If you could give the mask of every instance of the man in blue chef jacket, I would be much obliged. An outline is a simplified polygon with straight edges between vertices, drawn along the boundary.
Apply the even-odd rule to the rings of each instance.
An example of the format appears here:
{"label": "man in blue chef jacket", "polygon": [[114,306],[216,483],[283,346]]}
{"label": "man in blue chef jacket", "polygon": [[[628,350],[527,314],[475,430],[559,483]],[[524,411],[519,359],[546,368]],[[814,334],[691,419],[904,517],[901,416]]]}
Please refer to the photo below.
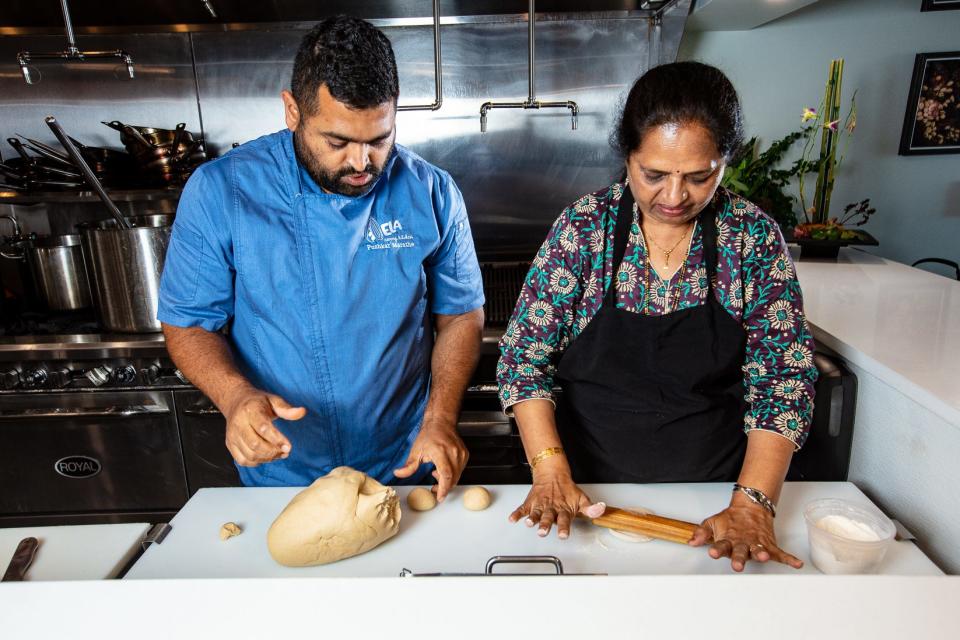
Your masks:
{"label": "man in blue chef jacket", "polygon": [[159,313],[170,355],[183,373],[215,403],[227,419],[226,442],[246,486],[305,485],[339,465],[349,465],[387,483],[420,481],[432,470],[440,499],[457,483],[468,455],[455,427],[461,399],[478,357],[483,325],[482,283],[463,198],[450,176],[394,142],[399,85],[395,59],[388,38],[366,21],[342,16],[323,20],[303,39],[295,60],[290,91],[281,92],[287,129],[249,142],[198,168],[186,185],[180,201],[161,284]]}

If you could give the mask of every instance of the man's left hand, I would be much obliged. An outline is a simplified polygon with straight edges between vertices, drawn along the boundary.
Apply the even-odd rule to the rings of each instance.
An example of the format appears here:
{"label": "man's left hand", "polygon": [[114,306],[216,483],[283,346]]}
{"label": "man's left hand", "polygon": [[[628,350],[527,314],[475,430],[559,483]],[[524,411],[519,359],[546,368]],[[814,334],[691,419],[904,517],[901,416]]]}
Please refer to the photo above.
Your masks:
{"label": "man's left hand", "polygon": [[432,462],[436,467],[432,474],[439,484],[435,488],[438,501],[442,502],[447,494],[459,481],[462,472],[468,460],[469,454],[462,440],[456,432],[456,420],[440,420],[425,419],[420,431],[413,444],[404,466],[394,471],[395,477],[404,478],[411,477],[422,463]]}

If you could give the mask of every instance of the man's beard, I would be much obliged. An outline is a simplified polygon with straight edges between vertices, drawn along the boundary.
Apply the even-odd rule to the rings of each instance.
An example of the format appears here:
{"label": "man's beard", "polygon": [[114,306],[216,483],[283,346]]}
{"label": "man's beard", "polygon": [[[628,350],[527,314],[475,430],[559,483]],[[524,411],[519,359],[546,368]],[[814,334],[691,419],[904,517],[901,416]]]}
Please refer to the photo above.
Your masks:
{"label": "man's beard", "polygon": [[[331,173],[324,168],[311,153],[298,136],[294,133],[293,138],[296,157],[298,161],[306,170],[312,179],[325,191],[352,197],[362,196],[369,192],[375,185],[384,167],[377,167],[370,161],[362,172],[358,172],[349,166]],[[370,175],[370,180],[363,185],[359,186],[350,185],[342,180],[346,176],[355,175],[359,173],[365,173]],[[394,143],[391,143],[391,148],[384,158],[389,159],[392,155]]]}

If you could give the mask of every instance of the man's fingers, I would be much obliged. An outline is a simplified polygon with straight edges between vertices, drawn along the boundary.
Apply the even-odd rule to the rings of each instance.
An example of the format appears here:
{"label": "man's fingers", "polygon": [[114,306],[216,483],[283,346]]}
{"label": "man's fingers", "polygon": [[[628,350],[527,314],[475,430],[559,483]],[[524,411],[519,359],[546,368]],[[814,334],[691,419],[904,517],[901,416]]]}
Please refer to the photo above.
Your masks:
{"label": "man's fingers", "polygon": [[257,457],[254,451],[244,442],[242,438],[233,438],[228,440],[228,448],[238,465],[248,467],[253,467],[258,465]]}
{"label": "man's fingers", "polygon": [[270,420],[262,420],[254,425],[254,429],[262,439],[280,451],[285,456],[291,451],[291,445],[289,441]]}
{"label": "man's fingers", "polygon": [[249,440],[241,439],[244,455],[255,465],[273,461],[281,455],[279,450],[275,449],[272,445],[261,439],[258,444],[252,444]]}
{"label": "man's fingers", "polygon": [[421,462],[421,457],[420,453],[411,451],[403,467],[394,470],[394,476],[401,478],[406,478],[412,476],[419,466]]}
{"label": "man's fingers", "polygon": [[268,399],[272,409],[276,416],[286,420],[295,421],[303,418],[306,414],[306,409],[303,407],[292,407],[289,403],[279,396],[272,394],[268,394]]}
{"label": "man's fingers", "polygon": [[438,482],[437,489],[437,498],[438,502],[442,502],[445,498],[448,492],[452,489],[454,476],[451,463],[445,452],[438,455],[430,456],[429,461],[433,462],[436,468],[434,475]]}

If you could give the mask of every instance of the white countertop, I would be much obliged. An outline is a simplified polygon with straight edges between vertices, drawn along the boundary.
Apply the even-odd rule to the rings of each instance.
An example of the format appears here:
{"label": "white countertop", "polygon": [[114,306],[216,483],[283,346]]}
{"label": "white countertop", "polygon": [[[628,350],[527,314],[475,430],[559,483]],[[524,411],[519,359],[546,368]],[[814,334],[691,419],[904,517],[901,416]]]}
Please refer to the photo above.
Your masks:
{"label": "white countertop", "polygon": [[126,565],[139,549],[140,540],[151,526],[145,523],[28,527],[0,529],[0,576],[9,563],[21,539],[34,536],[40,543],[34,559],[25,577],[25,581],[93,580],[114,578]]}
{"label": "white countertop", "polygon": [[429,640],[520,638],[609,638],[779,640],[914,640],[954,638],[959,624],[960,577],[776,575],[729,575],[721,576],[669,576],[474,578],[381,578],[334,580],[322,578],[239,580],[154,580],[0,584],[0,614],[5,638],[135,639],[206,638],[252,639],[277,638],[377,638]]}
{"label": "white countertop", "polygon": [[[608,531],[578,519],[569,539],[539,538],[533,529],[506,521],[509,513],[521,503],[530,487],[525,485],[489,486],[495,502],[484,512],[467,512],[460,499],[465,488],[457,487],[449,499],[430,512],[416,513],[404,505],[400,531],[395,537],[367,553],[324,566],[292,568],[279,565],[267,554],[266,539],[267,528],[300,488],[229,488],[203,489],[196,493],[172,521],[172,530],[162,543],[152,545],[126,575],[126,579],[337,577],[393,577],[405,568],[415,572],[483,572],[487,559],[497,555],[551,555],[559,557],[567,573],[606,573],[610,575],[675,574],[732,574],[728,560],[712,560],[704,549],[662,541],[634,543],[618,540]],[[730,483],[617,485],[583,485],[592,498],[619,507],[644,507],[667,517],[697,522],[722,509],[729,501]],[[873,504],[852,483],[786,483],[780,502],[776,524],[779,544],[807,563],[800,571],[775,563],[748,563],[746,573],[803,575],[820,574],[809,560],[806,526],[802,514],[803,505],[816,498],[840,497],[865,505]],[[941,575],[940,570],[911,542],[894,542],[880,573],[906,575]],[[222,523],[234,521],[245,530],[241,535],[223,542],[218,535]],[[404,501],[410,487],[399,487],[398,492]],[[517,571],[516,565],[504,567],[502,571]],[[543,564],[535,570],[544,573]]]}
{"label": "white countertop", "polygon": [[828,347],[844,358],[869,372],[960,428],[960,282],[867,253],[851,249],[841,249],[838,261],[795,261],[797,272],[803,292],[805,311],[817,342]]}

